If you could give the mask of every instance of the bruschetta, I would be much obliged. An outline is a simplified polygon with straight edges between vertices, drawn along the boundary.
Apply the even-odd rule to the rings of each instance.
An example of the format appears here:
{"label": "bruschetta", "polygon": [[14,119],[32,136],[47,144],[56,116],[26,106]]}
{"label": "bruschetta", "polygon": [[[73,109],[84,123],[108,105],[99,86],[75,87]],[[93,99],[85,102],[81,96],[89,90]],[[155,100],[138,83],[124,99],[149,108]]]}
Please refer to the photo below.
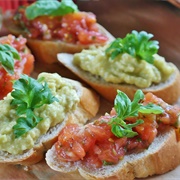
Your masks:
{"label": "bruschetta", "polygon": [[114,105],[110,113],[107,113],[96,120],[82,127],[74,124],[69,124],[63,128],[59,135],[58,140],[46,154],[46,161],[51,169],[64,173],[72,173],[74,178],[78,172],[84,179],[115,179],[132,180],[136,178],[143,178],[157,174],[163,174],[177,167],[180,163],[179,123],[179,119],[180,107],[167,104],[161,99],[151,93],[143,94],[141,90],[136,91],[133,101],[128,98],[126,94],[118,90]]}
{"label": "bruschetta", "polygon": [[6,16],[4,21],[5,25],[10,32],[16,35],[21,34],[27,38],[27,42],[30,49],[31,49],[37,60],[47,63],[57,62],[57,53],[63,52],[72,53],[80,52],[83,49],[88,48],[92,45],[103,45],[115,38],[108,31],[97,23],[96,17],[93,13],[89,12],[83,12],[79,11],[77,5],[71,0],[64,0],[60,2],[55,0],[50,2],[46,1],[37,1],[34,3],[27,6],[19,7],[15,14],[11,14]]}
{"label": "bruschetta", "polygon": [[177,102],[180,95],[180,75],[179,70],[173,63],[165,61],[165,58],[157,54],[159,48],[158,41],[152,40],[154,41],[149,40],[153,37],[153,35],[144,31],[138,32],[133,30],[132,33],[127,34],[125,38],[118,38],[108,45],[103,46],[105,47],[93,48],[84,50],[79,53],[75,53],[74,55],[66,53],[58,53],[58,59],[62,65],[63,64],[80,78],[91,86],[105,98],[111,102],[113,102],[116,95],[117,89],[124,91],[132,100],[137,89],[142,89],[143,93],[151,92],[161,98],[168,103],[172,104]]}

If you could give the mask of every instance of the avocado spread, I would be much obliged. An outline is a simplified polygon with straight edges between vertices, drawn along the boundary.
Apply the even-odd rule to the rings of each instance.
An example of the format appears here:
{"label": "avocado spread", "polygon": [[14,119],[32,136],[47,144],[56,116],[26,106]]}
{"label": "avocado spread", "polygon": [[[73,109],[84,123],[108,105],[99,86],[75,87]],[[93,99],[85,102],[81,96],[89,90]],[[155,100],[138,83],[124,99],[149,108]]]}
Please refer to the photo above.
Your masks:
{"label": "avocado spread", "polygon": [[35,127],[25,134],[18,138],[15,138],[12,127],[16,124],[16,120],[18,117],[14,108],[10,104],[12,100],[12,97],[10,93],[9,95],[0,101],[0,119],[1,123],[0,128],[0,150],[5,151],[12,154],[20,154],[27,150],[31,149],[34,145],[36,141],[39,137],[47,132],[50,128],[63,121],[67,113],[75,108],[80,100],[78,95],[74,87],[67,81],[57,74],[41,73],[37,78],[43,77],[47,83],[52,93],[59,101],[55,101],[51,104],[45,104],[39,108],[34,109],[35,114],[44,119],[38,123],[36,127]]}
{"label": "avocado spread", "polygon": [[157,54],[153,55],[155,63],[151,64],[146,61],[137,59],[134,57],[126,53],[119,54],[112,60],[105,52],[107,46],[96,48],[92,47],[92,48],[75,54],[74,57],[73,63],[77,66],[84,70],[89,72],[94,75],[98,76],[102,78],[107,82],[118,84],[120,83],[131,84],[136,86],[140,88],[146,88],[154,84],[158,84],[167,80],[172,73],[174,72],[175,68],[173,64],[165,61],[165,58]]}

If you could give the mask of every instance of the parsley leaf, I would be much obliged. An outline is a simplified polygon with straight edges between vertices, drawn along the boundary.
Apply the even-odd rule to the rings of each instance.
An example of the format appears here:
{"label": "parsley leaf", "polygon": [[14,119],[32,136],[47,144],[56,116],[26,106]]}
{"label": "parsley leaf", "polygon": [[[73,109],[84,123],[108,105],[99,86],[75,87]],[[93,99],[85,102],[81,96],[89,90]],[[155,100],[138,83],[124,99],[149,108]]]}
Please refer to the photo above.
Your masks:
{"label": "parsley leaf", "polygon": [[125,119],[128,117],[137,117],[139,112],[144,113],[148,113],[148,114],[152,113],[156,114],[160,114],[164,112],[163,108],[162,108],[159,106],[151,103],[144,106],[140,103],[144,98],[144,95],[142,91],[141,90],[137,90],[134,96],[134,98],[132,102],[131,101],[126,94],[121,91],[117,90],[117,95],[115,99],[114,107],[117,114],[115,117],[111,118],[110,122],[109,123],[111,126],[111,130],[114,135],[118,137],[133,137],[137,135],[137,132],[135,132],[131,129],[136,126],[143,123],[144,121],[140,119],[135,122],[136,123],[130,124],[131,123],[127,124],[126,123]]}
{"label": "parsley leaf", "polygon": [[0,62],[4,69],[10,74],[14,74],[14,59],[19,60],[20,60],[20,56],[17,50],[13,47],[7,44],[0,44]]}
{"label": "parsley leaf", "polygon": [[13,85],[13,89],[14,89],[11,93],[11,95],[14,99],[11,101],[11,105],[15,106],[17,115],[20,116],[17,120],[15,125],[13,127],[15,138],[17,138],[24,134],[36,126],[42,119],[41,117],[37,117],[33,112],[35,108],[39,108],[45,104],[50,104],[54,102],[59,100],[53,96],[46,82],[45,81],[44,85],[39,82],[43,80],[41,79],[36,80],[26,75],[21,75],[20,79],[15,81]]}
{"label": "parsley leaf", "polygon": [[40,0],[35,2],[26,8],[25,13],[27,19],[32,20],[39,16],[47,15],[52,16],[61,16],[66,14],[71,13],[78,11],[78,8],[76,4],[71,0],[63,0],[60,2],[56,0],[50,0],[52,1],[46,0]]}
{"label": "parsley leaf", "polygon": [[136,58],[140,60],[144,60],[148,62],[149,63],[153,64],[154,60],[153,55],[157,53],[159,48],[159,42],[154,40],[149,41],[153,36],[153,35],[144,31],[138,32],[134,30],[133,30],[131,34],[127,34],[125,38],[118,38],[112,42],[108,48],[106,50],[106,54],[108,55],[113,59],[120,54],[125,53],[127,53]]}

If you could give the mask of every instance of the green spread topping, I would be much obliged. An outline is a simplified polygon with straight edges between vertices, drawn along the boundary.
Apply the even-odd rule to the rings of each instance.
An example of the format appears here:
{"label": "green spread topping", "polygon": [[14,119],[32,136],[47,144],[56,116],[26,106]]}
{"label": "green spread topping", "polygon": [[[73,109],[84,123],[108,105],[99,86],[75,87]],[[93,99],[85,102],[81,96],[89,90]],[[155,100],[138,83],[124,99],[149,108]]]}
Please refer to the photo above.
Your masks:
{"label": "green spread topping", "polygon": [[[47,133],[50,128],[55,126],[60,123],[64,120],[68,112],[73,111],[77,106],[80,100],[77,91],[73,85],[65,79],[55,73],[40,73],[34,86],[34,79],[30,79],[26,77],[15,83],[15,90],[2,100],[0,100],[0,120],[1,124],[0,129],[0,150],[13,154],[20,154],[27,150],[31,149],[36,143],[38,138],[43,135]],[[57,102],[56,97],[58,100]]]}

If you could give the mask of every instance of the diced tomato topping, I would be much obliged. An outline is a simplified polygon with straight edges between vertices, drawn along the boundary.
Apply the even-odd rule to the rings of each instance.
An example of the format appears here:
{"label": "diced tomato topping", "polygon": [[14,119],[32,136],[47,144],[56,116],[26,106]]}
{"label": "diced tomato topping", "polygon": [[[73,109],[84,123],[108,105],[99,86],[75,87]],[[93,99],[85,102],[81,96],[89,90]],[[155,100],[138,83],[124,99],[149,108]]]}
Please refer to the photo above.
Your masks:
{"label": "diced tomato topping", "polygon": [[20,36],[17,38],[14,37],[16,36],[10,35],[7,36],[2,38],[0,41],[1,44],[8,44],[15,48],[19,52],[20,58],[20,60],[15,60],[14,69],[14,73],[15,74],[11,75],[5,71],[5,70],[0,64],[0,99],[3,99],[8,93],[12,91],[12,85],[13,85],[12,81],[17,79],[19,78],[21,74],[25,74],[30,75],[31,71],[32,72],[34,65],[34,56],[29,52],[25,52],[25,49],[26,39],[21,36]]}
{"label": "diced tomato topping", "polygon": [[152,143],[152,142],[156,136],[157,134],[157,123],[153,122],[155,123],[146,123],[146,122],[134,128],[138,133],[142,140],[147,141],[150,143]]}
{"label": "diced tomato topping", "polygon": [[164,124],[166,124],[175,125],[175,124],[177,121],[180,110],[179,106],[176,105],[172,106],[168,104],[161,99],[151,93],[148,93],[145,95],[144,104],[147,104],[151,102],[155,104],[160,105],[163,109],[164,107],[165,112],[164,113],[157,116],[157,121],[159,121],[163,123]]}
{"label": "diced tomato topping", "polygon": [[89,134],[98,141],[103,141],[103,140],[111,137],[112,135],[111,130],[109,125],[108,127],[108,125],[104,123],[100,126],[98,126],[91,124],[90,123],[87,129],[88,132],[89,130]]}
{"label": "diced tomato topping", "polygon": [[108,41],[108,37],[101,33],[101,32],[98,27],[96,20],[96,16],[92,13],[82,12],[78,12],[72,13],[62,16],[40,16],[32,20],[28,20],[25,15],[25,6],[24,8],[20,8],[18,12],[19,16],[18,15],[19,19],[16,19],[15,22],[22,26],[27,28],[27,36],[31,38],[48,39],[58,39],[68,43],[81,44],[87,45],[92,44],[103,44]]}
{"label": "diced tomato topping", "polygon": [[[153,114],[145,114],[139,113],[137,117],[128,117],[126,120],[127,123],[133,123],[139,119],[143,119],[144,123],[137,126],[132,129],[138,134],[130,139],[126,137],[120,138],[116,137],[111,131],[111,127],[108,123],[112,117],[116,116],[116,112],[113,107],[110,113],[100,117],[100,118],[92,123],[88,124],[83,127],[81,127],[76,124],[69,124],[60,132],[59,136],[58,141],[55,146],[59,159],[63,161],[81,161],[81,163],[88,167],[95,168],[99,168],[105,165],[118,163],[124,157],[127,152],[129,153],[135,150],[142,150],[147,148],[153,141],[157,135],[159,127],[160,129],[168,125],[173,125],[177,120],[180,109],[178,106],[173,106],[169,105],[159,98],[155,96],[151,93],[147,93],[142,103],[145,104],[153,102],[153,103],[161,105],[164,109],[164,113],[159,115]],[[180,137],[179,129],[177,129],[178,135],[177,137]]]}

